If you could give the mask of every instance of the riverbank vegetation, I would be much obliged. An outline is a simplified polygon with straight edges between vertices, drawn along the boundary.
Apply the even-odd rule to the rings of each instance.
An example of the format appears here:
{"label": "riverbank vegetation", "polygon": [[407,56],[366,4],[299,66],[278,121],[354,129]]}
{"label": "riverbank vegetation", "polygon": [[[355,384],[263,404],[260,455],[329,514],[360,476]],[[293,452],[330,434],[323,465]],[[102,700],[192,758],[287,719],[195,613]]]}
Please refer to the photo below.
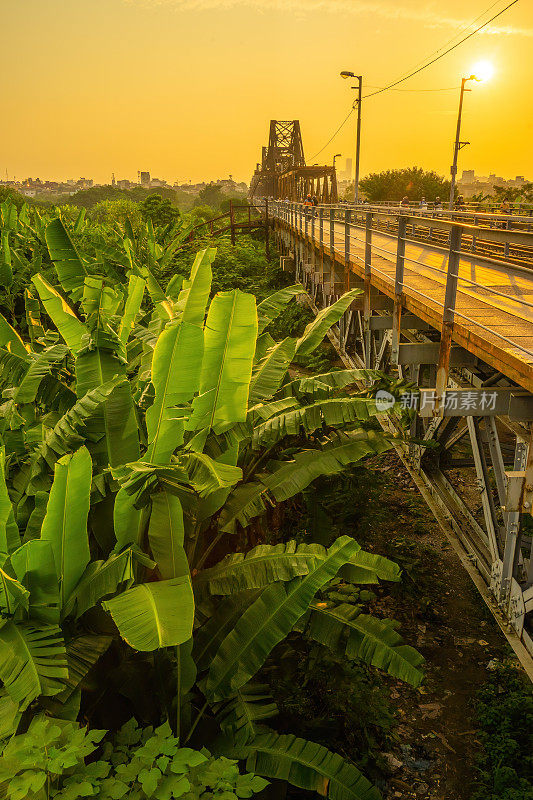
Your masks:
{"label": "riverbank vegetation", "polygon": [[[192,219],[154,198],[132,208],[116,200],[90,212],[69,207],[45,210],[1,203],[0,318],[0,616],[0,781],[8,798],[210,798],[323,796],[338,800],[377,800],[396,791],[388,779],[399,739],[396,707],[402,691],[413,707],[428,690],[417,628],[409,623],[405,642],[393,614],[406,600],[426,621],[436,616],[422,550],[412,540],[428,526],[414,506],[407,511],[417,524],[400,523],[375,493],[387,490],[372,473],[391,453],[391,442],[378,426],[372,386],[384,378],[371,372],[341,368],[325,336],[356,295],[351,291],[316,317],[300,301],[304,294],[265,254],[262,230],[239,237],[235,248],[225,236],[213,240],[205,228],[191,234]],[[404,764],[430,764],[410,749]]]}

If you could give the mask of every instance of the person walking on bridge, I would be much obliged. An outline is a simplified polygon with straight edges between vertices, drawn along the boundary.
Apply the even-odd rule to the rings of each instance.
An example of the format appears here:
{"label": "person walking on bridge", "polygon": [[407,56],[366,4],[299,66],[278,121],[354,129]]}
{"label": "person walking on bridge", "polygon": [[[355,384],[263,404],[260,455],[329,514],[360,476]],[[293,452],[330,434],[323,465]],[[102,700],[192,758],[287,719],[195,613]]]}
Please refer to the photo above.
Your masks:
{"label": "person walking on bridge", "polygon": [[442,211],[443,206],[441,200],[439,196],[438,195],[435,199],[434,204],[434,210],[437,211]]}
{"label": "person walking on bridge", "polygon": [[403,208],[409,208],[410,203],[409,200],[408,196],[404,196],[401,201],[400,203],[400,207]]}
{"label": "person walking on bridge", "polygon": [[425,211],[429,210],[428,209],[428,205],[426,200],[424,196],[423,196],[420,202],[420,210]]}
{"label": "person walking on bridge", "polygon": [[308,194],[305,199],[304,203],[304,207],[307,207],[312,208],[313,206],[313,200],[311,194]]}

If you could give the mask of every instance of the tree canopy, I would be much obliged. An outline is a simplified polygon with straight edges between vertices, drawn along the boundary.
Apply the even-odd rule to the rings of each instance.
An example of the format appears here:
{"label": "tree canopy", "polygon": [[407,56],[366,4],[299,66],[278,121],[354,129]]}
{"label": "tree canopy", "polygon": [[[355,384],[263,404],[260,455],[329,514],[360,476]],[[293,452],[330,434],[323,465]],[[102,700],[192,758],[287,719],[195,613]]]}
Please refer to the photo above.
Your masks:
{"label": "tree canopy", "polygon": [[372,173],[361,180],[359,185],[361,190],[369,201],[393,200],[400,201],[405,195],[411,200],[420,200],[423,196],[429,201],[435,200],[436,196],[444,199],[450,192],[450,181],[433,171],[426,171],[417,166],[409,168],[387,170],[377,173]]}

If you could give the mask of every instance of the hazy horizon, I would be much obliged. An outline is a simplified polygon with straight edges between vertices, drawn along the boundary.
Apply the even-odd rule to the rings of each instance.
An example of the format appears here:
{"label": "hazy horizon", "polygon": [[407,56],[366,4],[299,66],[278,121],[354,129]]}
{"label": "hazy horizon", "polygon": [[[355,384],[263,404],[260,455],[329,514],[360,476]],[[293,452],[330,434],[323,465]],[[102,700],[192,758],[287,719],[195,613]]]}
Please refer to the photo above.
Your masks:
{"label": "hazy horizon", "polygon": [[[349,110],[353,91],[338,75],[341,68],[363,73],[366,92],[397,78],[464,29],[479,14],[482,22],[507,4],[475,0],[466,9],[460,0],[429,1],[405,0],[400,9],[394,0],[177,0],[73,0],[67,5],[57,0],[1,0],[4,69],[17,64],[3,91],[4,122],[0,134],[0,175],[58,180],[86,177],[105,184],[114,177],[135,180],[138,169],[149,170],[152,176],[181,183],[228,178],[248,182],[268,137],[269,119],[300,119],[307,163],[330,163],[334,153],[341,153],[340,170],[353,151],[355,122],[353,116],[335,140],[315,158]],[[462,138],[472,143],[460,153],[459,168],[509,177],[533,175],[533,156],[529,145],[533,123],[528,76],[532,60],[533,6],[520,1],[488,28],[394,91],[388,91],[364,101],[361,174],[416,165],[447,176],[451,162],[460,80],[478,60],[489,60],[496,71],[492,81],[474,85],[465,98]]]}

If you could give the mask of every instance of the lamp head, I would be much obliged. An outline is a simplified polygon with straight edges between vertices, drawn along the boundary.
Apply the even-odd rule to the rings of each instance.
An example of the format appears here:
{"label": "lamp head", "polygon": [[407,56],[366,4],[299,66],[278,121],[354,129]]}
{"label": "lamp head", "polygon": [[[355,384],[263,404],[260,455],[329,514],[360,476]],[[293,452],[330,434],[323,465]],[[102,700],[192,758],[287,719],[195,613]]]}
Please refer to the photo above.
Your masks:
{"label": "lamp head", "polygon": [[352,77],[356,77],[354,73],[350,71],[341,71],[340,74],[341,77],[345,79]]}

